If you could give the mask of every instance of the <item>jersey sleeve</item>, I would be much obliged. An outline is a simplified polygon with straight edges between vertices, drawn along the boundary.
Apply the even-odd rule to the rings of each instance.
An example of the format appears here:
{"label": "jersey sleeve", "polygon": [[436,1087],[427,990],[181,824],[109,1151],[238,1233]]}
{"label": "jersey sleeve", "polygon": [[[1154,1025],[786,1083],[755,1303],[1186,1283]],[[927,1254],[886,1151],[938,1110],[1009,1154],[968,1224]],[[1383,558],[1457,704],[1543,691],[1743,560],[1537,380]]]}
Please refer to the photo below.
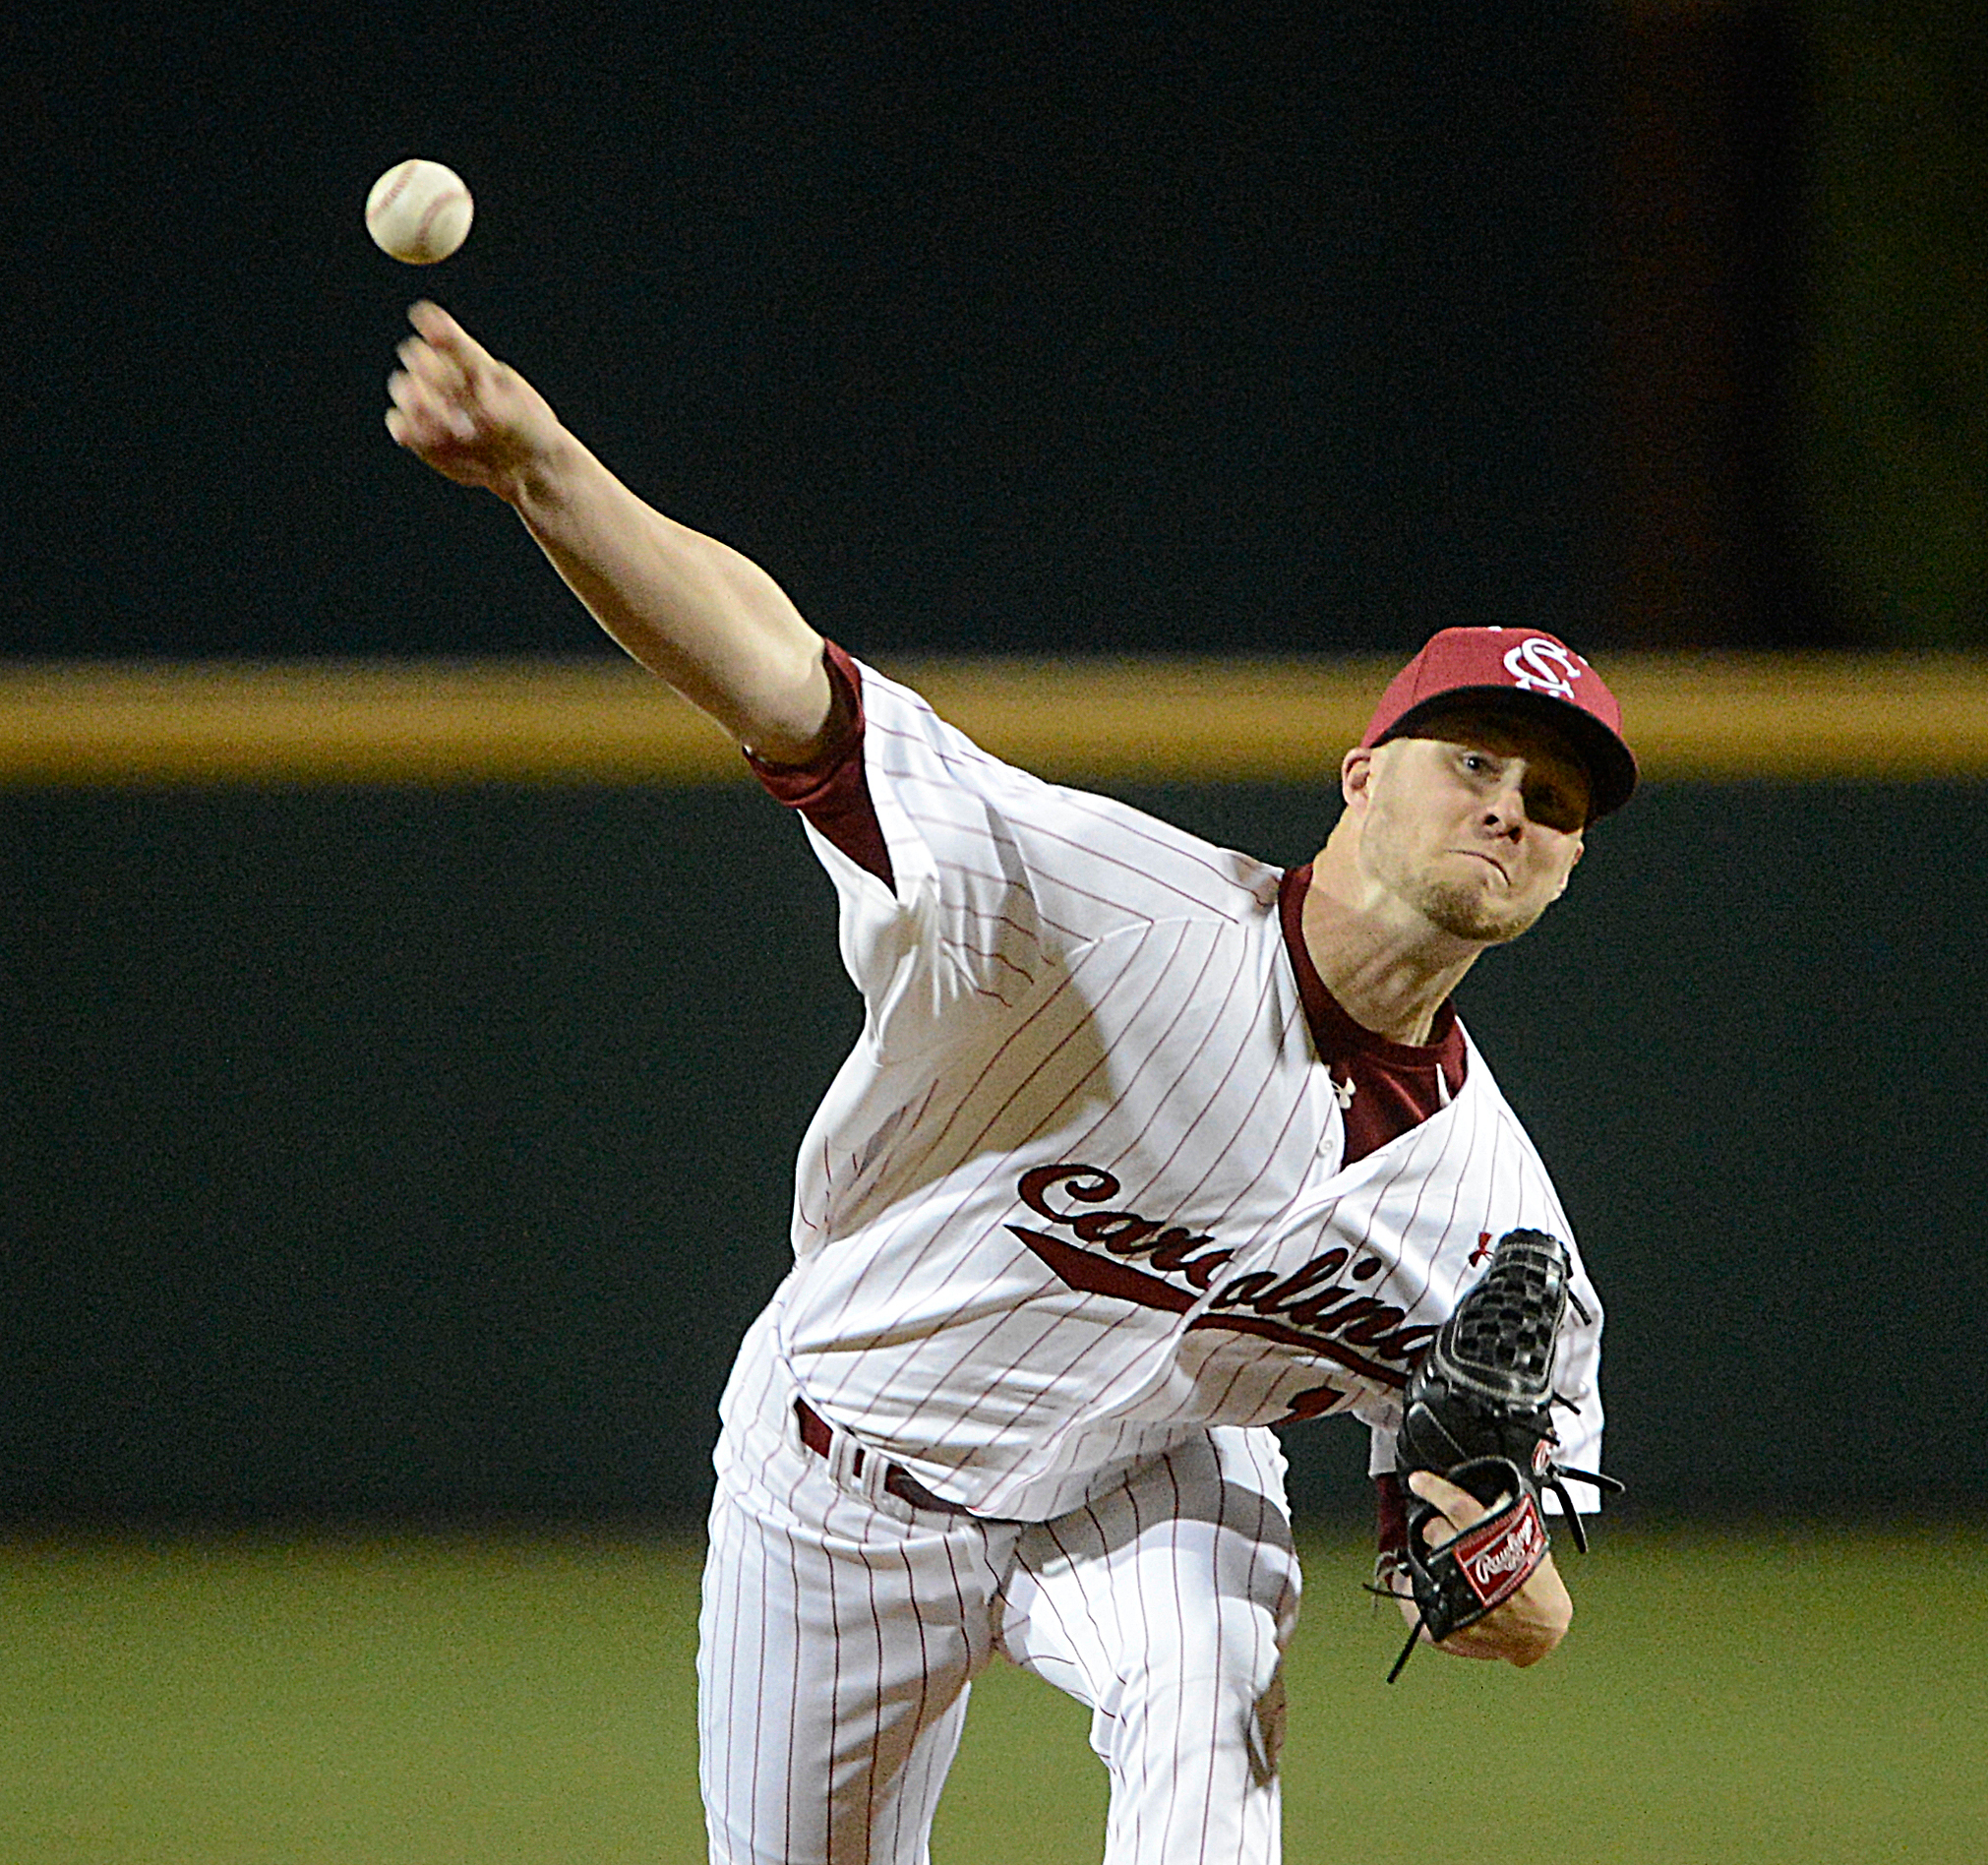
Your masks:
{"label": "jersey sleeve", "polygon": [[865,718],[860,674],[848,655],[834,643],[826,643],[823,657],[832,692],[832,717],[838,722],[825,749],[807,765],[781,765],[747,752],[748,763],[764,788],[779,801],[792,808],[832,846],[894,891],[894,876],[871,794],[865,757]]}
{"label": "jersey sleeve", "polygon": [[870,1038],[898,1050],[958,1032],[962,1016],[1006,1014],[1053,982],[1080,949],[1129,926],[1202,915],[1234,917],[1275,885],[1274,872],[1103,797],[1051,784],[995,758],[939,717],[919,694],[830,646],[830,678],[847,690],[844,727],[823,757],[800,771],[753,763],[763,785],[802,814],[811,843],[839,893],[839,946],[845,969],[865,998]]}

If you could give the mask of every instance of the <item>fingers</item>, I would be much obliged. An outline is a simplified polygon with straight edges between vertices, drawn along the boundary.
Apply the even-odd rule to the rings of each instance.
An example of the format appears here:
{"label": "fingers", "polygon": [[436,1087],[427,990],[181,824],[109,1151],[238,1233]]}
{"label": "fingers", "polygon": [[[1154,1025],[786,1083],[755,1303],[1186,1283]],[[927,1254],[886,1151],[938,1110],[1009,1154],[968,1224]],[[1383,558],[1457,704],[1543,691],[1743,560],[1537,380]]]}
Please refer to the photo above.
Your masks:
{"label": "fingers", "polygon": [[396,346],[396,353],[404,370],[431,392],[451,400],[466,401],[474,398],[477,387],[459,361],[418,337],[407,337]]}
{"label": "fingers", "polygon": [[389,378],[389,392],[401,421],[389,420],[390,431],[404,445],[423,446],[449,440],[468,441],[477,435],[476,410],[483,382],[488,380],[490,359],[441,307],[424,302],[411,308],[409,316],[420,334],[403,338],[395,348],[401,367]]}
{"label": "fingers", "polygon": [[397,443],[419,451],[452,442],[465,442],[474,438],[478,431],[473,412],[458,399],[461,390],[459,378],[453,386],[421,356],[405,357],[410,366],[392,373],[387,387],[392,406],[387,423]]}
{"label": "fingers", "polygon": [[1416,1471],[1410,1474],[1407,1479],[1408,1486],[1414,1493],[1447,1511],[1452,1504],[1459,1500],[1469,1500],[1468,1493],[1436,1473],[1428,1471]]}
{"label": "fingers", "polygon": [[1453,1532],[1461,1532],[1481,1520],[1492,1511],[1469,1492],[1436,1473],[1418,1470],[1408,1476],[1408,1484],[1415,1494],[1438,1508],[1447,1519]]}
{"label": "fingers", "polygon": [[474,440],[480,432],[486,403],[501,376],[501,367],[444,309],[423,300],[410,307],[409,317],[418,334],[401,339],[395,350],[402,367],[390,378],[389,392],[402,420],[389,419],[389,429],[401,444],[420,447]]}
{"label": "fingers", "polygon": [[408,309],[409,321],[424,339],[438,351],[453,362],[470,378],[495,366],[495,359],[448,313],[432,301],[418,301]]}
{"label": "fingers", "polygon": [[517,372],[495,360],[439,306],[424,301],[409,308],[414,331],[397,344],[398,366],[388,379],[390,406],[385,423],[393,441],[452,481],[486,488],[513,502],[528,464],[542,460],[561,436],[557,416]]}

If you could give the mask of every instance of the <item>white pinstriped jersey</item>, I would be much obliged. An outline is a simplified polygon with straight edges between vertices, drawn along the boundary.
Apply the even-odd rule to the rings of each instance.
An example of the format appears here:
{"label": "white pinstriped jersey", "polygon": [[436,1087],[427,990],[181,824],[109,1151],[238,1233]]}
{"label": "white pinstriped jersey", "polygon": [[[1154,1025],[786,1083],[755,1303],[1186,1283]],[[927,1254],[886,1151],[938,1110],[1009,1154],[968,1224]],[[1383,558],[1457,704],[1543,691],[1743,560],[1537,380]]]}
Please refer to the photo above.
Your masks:
{"label": "white pinstriped jersey", "polygon": [[[1435,1114],[1348,1166],[1339,1088],[1314,1049],[1279,912],[1279,872],[1103,798],[1048,784],[989,756],[904,688],[863,668],[864,767],[894,885],[808,827],[840,898],[840,954],[866,1004],[864,1031],[810,1126],[798,1163],[793,1270],[776,1298],[778,1348],[816,1409],[940,1493],[988,1516],[1042,1520],[1074,1507],[1128,1467],[1212,1423],[1253,1425],[1351,1411],[1373,1428],[1373,1470],[1389,1470],[1405,1371],[1478,1271],[1489,1240],[1520,1225],[1574,1238],[1541,1161],[1473,1047],[1461,1091]],[[1598,1469],[1600,1305],[1575,1252],[1574,1297],[1555,1374],[1563,1461]]]}

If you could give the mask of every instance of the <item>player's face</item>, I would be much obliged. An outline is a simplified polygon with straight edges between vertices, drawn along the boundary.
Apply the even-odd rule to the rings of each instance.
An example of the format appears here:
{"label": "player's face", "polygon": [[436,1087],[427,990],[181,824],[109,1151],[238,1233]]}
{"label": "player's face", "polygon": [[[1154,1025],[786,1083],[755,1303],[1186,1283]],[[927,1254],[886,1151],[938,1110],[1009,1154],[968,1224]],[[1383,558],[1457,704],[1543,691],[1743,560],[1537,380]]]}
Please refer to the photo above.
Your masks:
{"label": "player's face", "polygon": [[1363,774],[1365,814],[1360,837],[1361,862],[1371,880],[1443,932],[1473,943],[1497,943],[1517,937],[1563,892],[1583,850],[1591,788],[1585,767],[1549,730],[1489,715],[1457,714],[1421,728],[1428,736],[1395,740],[1377,749]]}

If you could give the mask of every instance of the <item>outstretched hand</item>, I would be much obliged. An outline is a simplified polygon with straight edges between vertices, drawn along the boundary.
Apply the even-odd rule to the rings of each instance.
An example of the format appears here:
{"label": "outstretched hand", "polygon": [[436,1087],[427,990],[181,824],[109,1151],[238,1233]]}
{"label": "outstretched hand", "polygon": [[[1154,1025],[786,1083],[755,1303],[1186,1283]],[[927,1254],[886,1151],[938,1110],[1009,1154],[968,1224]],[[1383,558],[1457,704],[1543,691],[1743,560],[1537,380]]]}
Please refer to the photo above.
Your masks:
{"label": "outstretched hand", "polygon": [[425,300],[411,307],[408,315],[416,332],[396,346],[401,366],[390,377],[387,426],[394,441],[452,481],[487,488],[515,505],[538,467],[549,458],[565,433],[549,404],[516,371],[495,359],[447,312]]}
{"label": "outstretched hand", "polygon": [[[1472,1625],[1460,1629],[1433,1649],[1455,1656],[1503,1660],[1524,1668],[1540,1660],[1556,1647],[1572,1622],[1573,1603],[1548,1552],[1518,1593]],[[1417,1471],[1406,1479],[1415,1493],[1441,1511],[1441,1518],[1426,1525],[1425,1538],[1432,1547],[1467,1530],[1493,1511],[1469,1492],[1433,1472]],[[1402,1598],[1404,1618],[1413,1625],[1419,1615],[1412,1596]]]}

